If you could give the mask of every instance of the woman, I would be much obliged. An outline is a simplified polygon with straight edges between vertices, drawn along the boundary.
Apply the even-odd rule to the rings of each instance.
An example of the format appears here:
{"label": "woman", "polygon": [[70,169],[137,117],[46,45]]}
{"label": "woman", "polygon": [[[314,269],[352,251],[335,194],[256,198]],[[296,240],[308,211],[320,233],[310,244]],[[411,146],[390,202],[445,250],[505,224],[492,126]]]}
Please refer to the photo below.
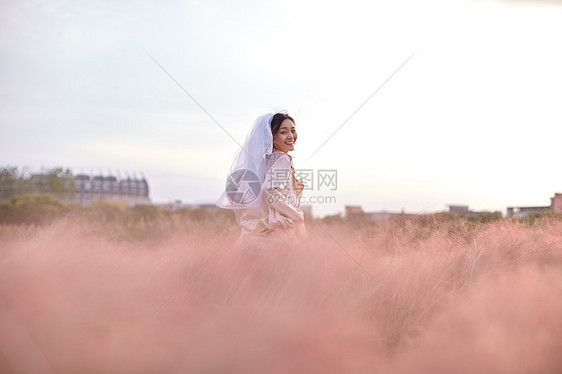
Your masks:
{"label": "woman", "polygon": [[263,244],[279,239],[284,240],[300,240],[306,237],[303,212],[300,208],[300,201],[304,184],[295,177],[292,157],[287,153],[294,150],[297,137],[294,118],[285,113],[269,113],[259,117],[232,165],[225,190],[215,205],[227,209],[234,209],[237,224],[242,228],[237,244],[244,246]]}

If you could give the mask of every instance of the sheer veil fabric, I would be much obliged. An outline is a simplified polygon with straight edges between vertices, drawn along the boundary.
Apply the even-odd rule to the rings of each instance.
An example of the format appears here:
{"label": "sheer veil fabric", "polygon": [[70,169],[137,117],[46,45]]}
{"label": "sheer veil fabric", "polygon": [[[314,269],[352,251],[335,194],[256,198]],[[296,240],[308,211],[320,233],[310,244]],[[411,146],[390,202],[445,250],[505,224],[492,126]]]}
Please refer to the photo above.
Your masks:
{"label": "sheer veil fabric", "polygon": [[273,147],[273,136],[271,130],[271,121],[274,114],[269,113],[260,116],[255,122],[253,127],[246,139],[243,147],[234,159],[227,180],[225,189],[216,203],[218,207],[234,210],[237,224],[241,226],[241,233],[235,245],[259,251],[266,247],[277,247],[281,241],[285,245],[298,246],[302,240],[308,236],[304,224],[304,215],[300,207],[300,200],[303,184],[294,175],[294,168],[291,156]]}
{"label": "sheer veil fabric", "polygon": [[[225,190],[216,203],[218,207],[226,209],[235,209],[258,208],[264,203],[261,198],[263,189],[262,188],[266,173],[267,157],[273,152],[273,136],[271,132],[271,120],[273,117],[273,113],[267,113],[257,118],[251,131],[247,136],[243,146],[235,158],[229,173]],[[249,183],[255,175],[260,181],[259,190]]]}

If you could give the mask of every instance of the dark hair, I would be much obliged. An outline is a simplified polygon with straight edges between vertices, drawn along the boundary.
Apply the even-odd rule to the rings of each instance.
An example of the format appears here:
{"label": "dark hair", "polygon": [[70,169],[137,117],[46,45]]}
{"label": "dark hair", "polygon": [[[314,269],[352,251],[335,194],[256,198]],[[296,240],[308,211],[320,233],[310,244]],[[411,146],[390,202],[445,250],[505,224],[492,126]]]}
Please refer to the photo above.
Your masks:
{"label": "dark hair", "polygon": [[272,135],[275,135],[278,131],[282,123],[285,119],[289,119],[290,120],[295,124],[294,120],[291,116],[286,113],[277,113],[272,117],[271,122],[271,127]]}

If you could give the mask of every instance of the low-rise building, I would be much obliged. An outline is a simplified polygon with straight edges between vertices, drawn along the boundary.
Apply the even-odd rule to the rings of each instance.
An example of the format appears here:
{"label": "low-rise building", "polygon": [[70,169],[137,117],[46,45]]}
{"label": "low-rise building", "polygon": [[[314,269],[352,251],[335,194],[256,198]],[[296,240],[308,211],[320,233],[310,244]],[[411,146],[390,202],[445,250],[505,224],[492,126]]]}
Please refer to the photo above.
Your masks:
{"label": "low-rise building", "polygon": [[464,216],[471,217],[476,217],[483,214],[492,214],[496,215],[501,216],[501,212],[499,211],[489,212],[491,211],[476,211],[470,210],[468,205],[448,205],[449,209],[448,212],[451,213]]}
{"label": "low-rise building", "polygon": [[553,197],[551,197],[551,204],[548,206],[515,206],[507,207],[507,217],[511,217],[522,218],[531,214],[541,212],[547,211],[551,211],[555,212],[562,213],[562,193],[555,193]]}
{"label": "low-rise building", "polygon": [[106,200],[119,201],[128,205],[151,204],[149,193],[149,187],[146,178],[129,177],[119,179],[115,176],[111,175],[106,176],[100,175],[77,174],[75,178],[76,188],[77,194],[73,202],[83,205],[88,205],[97,200]]}

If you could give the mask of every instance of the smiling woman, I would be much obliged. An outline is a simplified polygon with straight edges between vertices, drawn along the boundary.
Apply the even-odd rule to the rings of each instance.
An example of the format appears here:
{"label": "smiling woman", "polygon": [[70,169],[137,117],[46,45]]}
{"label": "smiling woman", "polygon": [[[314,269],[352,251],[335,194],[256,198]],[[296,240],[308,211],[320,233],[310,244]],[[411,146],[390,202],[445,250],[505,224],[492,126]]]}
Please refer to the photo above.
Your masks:
{"label": "smiling woman", "polygon": [[227,209],[234,209],[236,220],[241,229],[241,233],[237,243],[242,246],[252,246],[267,239],[279,238],[293,240],[305,239],[306,235],[303,212],[300,208],[300,201],[304,184],[295,176],[292,157],[287,153],[294,150],[297,137],[294,119],[286,113],[269,113],[259,117],[232,165],[227,181],[225,190],[215,205]]}

